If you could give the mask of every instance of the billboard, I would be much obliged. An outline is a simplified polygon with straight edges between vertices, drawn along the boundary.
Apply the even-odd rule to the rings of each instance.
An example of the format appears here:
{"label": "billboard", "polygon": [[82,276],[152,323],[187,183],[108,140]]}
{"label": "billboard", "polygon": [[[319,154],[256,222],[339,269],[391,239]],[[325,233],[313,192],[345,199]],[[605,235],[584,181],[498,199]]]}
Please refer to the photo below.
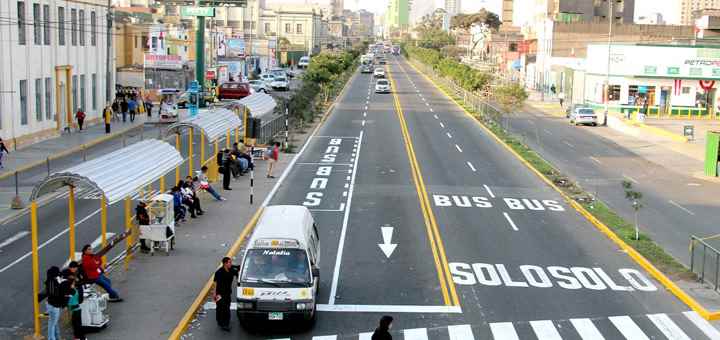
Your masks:
{"label": "billboard", "polygon": [[226,42],[227,46],[226,47],[226,57],[245,57],[245,43],[244,39],[233,38],[231,39],[227,39]]}
{"label": "billboard", "polygon": [[181,56],[175,55],[164,55],[145,53],[144,56],[144,67],[149,68],[166,69],[177,70],[182,69],[183,64]]}

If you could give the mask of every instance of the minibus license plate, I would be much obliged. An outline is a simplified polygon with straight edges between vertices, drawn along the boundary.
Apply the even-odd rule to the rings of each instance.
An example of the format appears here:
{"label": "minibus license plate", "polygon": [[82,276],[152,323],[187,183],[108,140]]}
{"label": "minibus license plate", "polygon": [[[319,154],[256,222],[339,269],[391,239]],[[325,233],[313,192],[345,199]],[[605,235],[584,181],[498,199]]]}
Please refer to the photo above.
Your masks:
{"label": "minibus license plate", "polygon": [[268,314],[268,319],[271,320],[283,320],[283,313],[279,312],[272,312]]}

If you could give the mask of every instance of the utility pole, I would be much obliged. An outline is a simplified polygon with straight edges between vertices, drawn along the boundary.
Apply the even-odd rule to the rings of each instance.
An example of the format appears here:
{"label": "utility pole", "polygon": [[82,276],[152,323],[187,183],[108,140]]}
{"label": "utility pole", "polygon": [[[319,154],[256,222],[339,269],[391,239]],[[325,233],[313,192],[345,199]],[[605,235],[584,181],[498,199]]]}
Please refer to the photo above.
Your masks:
{"label": "utility pole", "polygon": [[111,0],[107,0],[107,15],[106,50],[106,98],[106,105],[110,105],[112,92],[111,91],[111,77],[112,73],[111,71],[112,67],[110,55],[111,53],[112,26],[113,20],[111,10]]}
{"label": "utility pole", "polygon": [[[205,89],[205,81],[204,83],[205,71],[205,16],[197,16],[196,41],[196,80],[199,86],[200,93],[204,93]],[[203,99],[198,102],[198,107],[205,107],[205,103]],[[200,0],[195,0],[196,5],[198,8],[200,4]]]}
{"label": "utility pole", "polygon": [[608,39],[607,43],[608,45],[607,66],[606,70],[605,91],[605,106],[603,122],[602,126],[607,126],[607,123],[609,111],[610,89],[609,90],[610,83],[609,79],[610,79],[611,50],[612,40],[612,30],[613,12],[613,8],[612,4],[614,0],[608,0]]}

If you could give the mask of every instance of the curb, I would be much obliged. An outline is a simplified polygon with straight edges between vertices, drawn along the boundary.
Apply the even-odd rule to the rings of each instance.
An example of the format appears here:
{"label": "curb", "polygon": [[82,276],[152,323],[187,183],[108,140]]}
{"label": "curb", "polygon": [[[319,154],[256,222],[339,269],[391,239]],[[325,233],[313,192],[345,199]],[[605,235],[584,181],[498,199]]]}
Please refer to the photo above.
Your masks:
{"label": "curb", "polygon": [[687,143],[688,141],[687,137],[669,131],[664,129],[652,126],[642,123],[633,121],[629,121],[625,120],[624,122],[629,125],[637,127],[649,133],[659,136],[671,139],[676,142]]}
{"label": "curb", "polygon": [[538,111],[548,116],[556,117],[561,118],[566,118],[565,112],[559,111],[555,111],[551,109],[551,111],[547,111],[534,103],[526,103],[524,108],[530,108],[536,111]]}
{"label": "curb", "polygon": [[503,146],[515,157],[549,186],[559,193],[571,206],[624,251],[639,265],[649,273],[679,299],[707,320],[720,320],[720,311],[710,312],[701,305],[693,298],[686,293],[664,274],[632,247],[619,238],[610,228],[596,218],[577,202],[568,196],[559,188],[523,158],[513,149],[483,124],[479,121],[468,111],[424,73],[420,71],[411,63],[409,63],[414,70],[421,74],[448,98],[465,112],[465,114],[496,140],[499,144]]}

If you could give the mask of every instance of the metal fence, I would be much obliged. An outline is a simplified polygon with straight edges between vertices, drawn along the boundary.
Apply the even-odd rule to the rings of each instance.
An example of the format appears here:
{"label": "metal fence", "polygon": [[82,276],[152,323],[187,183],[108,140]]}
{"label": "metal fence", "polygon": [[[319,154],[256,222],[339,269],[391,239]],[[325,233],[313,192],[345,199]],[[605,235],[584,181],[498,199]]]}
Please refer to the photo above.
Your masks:
{"label": "metal fence", "polygon": [[287,124],[287,117],[283,114],[278,115],[272,115],[269,120],[263,119],[259,130],[257,133],[257,144],[267,144],[277,140],[277,141],[281,141],[277,137],[282,136],[283,141],[285,138],[285,133],[288,127]]}
{"label": "metal fence", "polygon": [[690,268],[693,273],[697,275],[699,281],[711,285],[716,292],[719,289],[718,282],[720,271],[720,251],[719,251],[704,240],[695,236],[691,236],[690,243],[690,254],[691,258],[690,263]]}

